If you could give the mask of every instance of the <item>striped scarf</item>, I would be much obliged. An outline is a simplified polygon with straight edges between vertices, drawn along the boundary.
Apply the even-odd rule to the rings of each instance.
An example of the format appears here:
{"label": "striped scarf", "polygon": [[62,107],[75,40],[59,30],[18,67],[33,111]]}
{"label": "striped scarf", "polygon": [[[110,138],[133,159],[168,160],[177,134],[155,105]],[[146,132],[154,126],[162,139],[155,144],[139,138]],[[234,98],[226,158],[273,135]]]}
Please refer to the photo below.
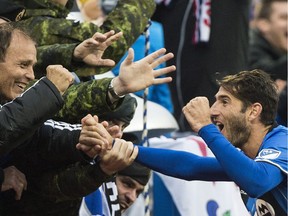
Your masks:
{"label": "striped scarf", "polygon": [[[211,17],[211,0],[191,0],[189,1],[193,1],[193,12],[195,16],[196,20],[192,41],[194,45],[195,44],[209,42],[210,37]],[[170,6],[178,0],[156,0],[154,1],[158,4],[163,4],[168,7]]]}

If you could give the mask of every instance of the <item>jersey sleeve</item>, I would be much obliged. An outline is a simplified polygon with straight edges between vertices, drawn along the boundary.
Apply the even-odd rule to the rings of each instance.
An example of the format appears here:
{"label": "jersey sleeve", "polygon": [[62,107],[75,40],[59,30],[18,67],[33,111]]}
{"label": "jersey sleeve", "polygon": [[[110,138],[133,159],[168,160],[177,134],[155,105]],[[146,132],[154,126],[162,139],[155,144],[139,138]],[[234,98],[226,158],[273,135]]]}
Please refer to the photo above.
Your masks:
{"label": "jersey sleeve", "polygon": [[199,131],[199,135],[202,137],[217,159],[228,176],[241,188],[251,197],[258,197],[280,184],[284,178],[280,169],[268,163],[260,161],[256,161],[250,158],[234,147],[220,132],[213,124],[211,124],[204,127]]}

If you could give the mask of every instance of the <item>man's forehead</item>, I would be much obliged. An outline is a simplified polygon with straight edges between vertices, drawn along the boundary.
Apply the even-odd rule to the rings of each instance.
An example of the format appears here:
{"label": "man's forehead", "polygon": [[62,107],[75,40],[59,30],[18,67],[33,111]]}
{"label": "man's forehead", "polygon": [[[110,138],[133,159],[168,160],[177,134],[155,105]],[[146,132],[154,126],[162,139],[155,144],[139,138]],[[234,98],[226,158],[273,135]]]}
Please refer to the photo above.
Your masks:
{"label": "man's forehead", "polygon": [[216,98],[222,96],[231,96],[231,93],[230,93],[222,87],[220,86],[219,90],[218,91],[215,96]]}
{"label": "man's forehead", "polygon": [[17,58],[18,61],[22,61],[31,62],[32,64],[36,63],[37,59],[37,52],[35,43],[32,39],[27,36],[23,34],[21,34],[17,33],[19,34],[14,34],[13,33],[11,42],[8,48],[7,49],[7,53],[5,58],[10,57]]}
{"label": "man's forehead", "polygon": [[[17,30],[13,32],[10,45],[8,49],[10,48],[13,49],[21,49],[22,51],[27,50],[31,50],[31,49],[36,52],[36,45],[34,41],[29,37],[23,33],[21,33]],[[23,53],[24,55],[24,52]]]}

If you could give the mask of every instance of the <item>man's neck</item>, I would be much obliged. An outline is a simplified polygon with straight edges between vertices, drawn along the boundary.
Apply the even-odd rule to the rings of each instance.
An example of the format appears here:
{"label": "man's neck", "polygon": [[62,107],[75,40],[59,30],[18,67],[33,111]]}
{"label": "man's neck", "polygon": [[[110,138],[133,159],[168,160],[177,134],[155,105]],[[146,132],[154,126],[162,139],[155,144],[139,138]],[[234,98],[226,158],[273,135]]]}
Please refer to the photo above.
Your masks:
{"label": "man's neck", "polygon": [[272,126],[259,126],[258,124],[258,126],[252,129],[251,132],[249,139],[247,142],[241,149],[248,157],[252,159],[256,158],[257,155],[265,137],[269,130]]}

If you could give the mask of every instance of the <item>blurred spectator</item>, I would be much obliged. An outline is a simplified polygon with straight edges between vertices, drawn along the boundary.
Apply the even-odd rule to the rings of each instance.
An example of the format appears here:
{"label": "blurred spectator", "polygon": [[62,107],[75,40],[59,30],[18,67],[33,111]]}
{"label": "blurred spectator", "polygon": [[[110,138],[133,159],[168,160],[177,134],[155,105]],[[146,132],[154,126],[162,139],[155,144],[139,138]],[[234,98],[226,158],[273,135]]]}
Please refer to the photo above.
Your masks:
{"label": "blurred spectator", "polygon": [[287,5],[288,4],[286,0],[264,0],[259,3],[259,8],[255,15],[254,28],[251,29],[250,33],[249,56],[249,67],[252,69],[258,68],[263,70],[270,74],[274,80],[280,79],[287,81],[287,32],[288,34],[287,25],[287,20],[288,16]]}
{"label": "blurred spectator", "polygon": [[175,59],[167,62],[168,65],[173,64],[177,64],[177,71],[172,76],[174,81],[169,85],[171,91],[174,108],[174,114],[179,124],[182,131],[191,131],[182,113],[182,108],[190,99],[200,95],[208,97],[211,104],[214,100],[214,96],[218,89],[216,82],[216,73],[220,73],[222,77],[228,73],[236,72],[247,68],[248,39],[248,30],[250,3],[250,0],[224,0],[220,3],[217,1],[206,0],[202,1],[180,0],[157,0],[158,5],[152,19],[158,21],[163,24],[164,31],[165,47],[175,54]]}
{"label": "blurred spectator", "polygon": [[286,0],[261,0],[256,7],[254,24],[250,32],[249,59],[249,67],[252,69],[261,69],[269,73],[276,82],[280,96],[278,115],[277,119],[278,123],[287,125],[287,102],[285,102],[285,95],[287,95],[287,89],[286,85],[287,81],[287,38],[288,34],[287,25],[287,20],[288,16],[287,5],[288,4]]}

